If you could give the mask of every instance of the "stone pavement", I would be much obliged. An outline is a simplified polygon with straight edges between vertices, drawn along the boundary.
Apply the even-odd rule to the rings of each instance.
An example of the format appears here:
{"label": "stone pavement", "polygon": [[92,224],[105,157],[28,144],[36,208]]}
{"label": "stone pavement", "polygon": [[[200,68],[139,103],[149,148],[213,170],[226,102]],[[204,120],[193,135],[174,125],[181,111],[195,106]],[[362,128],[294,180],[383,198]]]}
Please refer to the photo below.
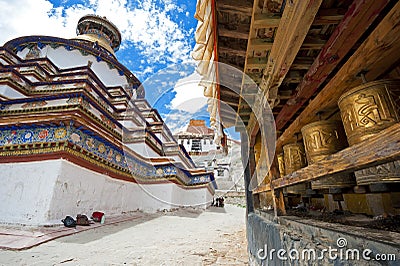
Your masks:
{"label": "stone pavement", "polygon": [[[33,230],[23,232],[10,230],[8,235],[0,234],[0,243],[4,246],[7,241],[9,246],[23,248],[25,250],[0,250],[0,265],[92,265],[96,264],[105,265],[246,265],[248,261],[245,234],[245,209],[227,204],[224,208],[211,207],[206,212],[188,208],[172,212],[163,212],[154,214],[134,213],[124,221],[121,217],[113,222],[111,218],[106,219],[106,224],[102,225],[98,224],[87,227],[79,226],[76,230],[61,227],[55,228],[48,228],[44,231]],[[14,241],[6,238],[14,235]],[[44,240],[39,243],[39,239]]]}
{"label": "stone pavement", "polygon": [[105,226],[133,220],[143,218],[144,214],[140,213],[134,213],[132,214],[112,217],[108,217],[106,224],[94,223],[90,224],[90,226],[76,226],[76,228],[66,228],[62,223],[52,226],[42,226],[38,227],[30,226],[23,226],[1,225],[0,228],[0,249],[13,250],[24,250],[61,237],[70,235],[93,229],[101,226]]}

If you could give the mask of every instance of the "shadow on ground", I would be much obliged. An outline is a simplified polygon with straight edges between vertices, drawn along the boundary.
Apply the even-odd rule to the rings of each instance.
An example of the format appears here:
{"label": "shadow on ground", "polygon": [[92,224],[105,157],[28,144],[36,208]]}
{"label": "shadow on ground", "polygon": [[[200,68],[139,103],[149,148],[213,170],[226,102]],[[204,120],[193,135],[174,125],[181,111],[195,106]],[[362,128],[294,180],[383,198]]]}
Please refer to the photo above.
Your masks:
{"label": "shadow on ground", "polygon": [[213,207],[213,206],[209,208],[205,211],[209,212],[222,213],[226,213],[226,211],[224,207]]}
{"label": "shadow on ground", "polygon": [[55,241],[62,243],[70,243],[83,244],[98,240],[106,236],[114,234],[118,232],[135,226],[152,220],[157,218],[163,215],[162,213],[156,213],[154,214],[144,214],[136,219],[107,225],[107,220],[104,226],[95,228],[76,234],[70,235],[56,239]]}

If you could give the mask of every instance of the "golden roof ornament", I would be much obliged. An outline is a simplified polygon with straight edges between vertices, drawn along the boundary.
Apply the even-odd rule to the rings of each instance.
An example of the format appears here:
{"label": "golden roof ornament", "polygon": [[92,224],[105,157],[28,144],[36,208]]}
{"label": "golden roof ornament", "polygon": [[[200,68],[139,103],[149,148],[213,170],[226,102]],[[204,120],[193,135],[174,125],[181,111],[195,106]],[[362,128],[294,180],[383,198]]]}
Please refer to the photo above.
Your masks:
{"label": "golden roof ornament", "polygon": [[121,43],[121,34],[117,27],[105,17],[103,17],[96,15],[84,15],[78,22],[76,31],[78,36],[75,39],[87,41],[92,43],[92,48],[97,48],[100,46],[105,49],[113,55],[118,50]]}

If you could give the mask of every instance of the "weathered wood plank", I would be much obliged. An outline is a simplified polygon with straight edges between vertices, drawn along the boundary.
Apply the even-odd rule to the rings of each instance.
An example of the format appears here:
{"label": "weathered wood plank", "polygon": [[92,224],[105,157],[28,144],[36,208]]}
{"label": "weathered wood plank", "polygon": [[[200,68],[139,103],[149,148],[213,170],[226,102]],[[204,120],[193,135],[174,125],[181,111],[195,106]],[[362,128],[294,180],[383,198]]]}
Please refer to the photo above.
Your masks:
{"label": "weathered wood plank", "polygon": [[255,14],[254,17],[253,29],[265,28],[274,27],[278,27],[281,19],[279,16],[272,15],[265,13],[257,13],[259,14]]}
{"label": "weathered wood plank", "polygon": [[250,16],[252,12],[252,4],[246,1],[236,0],[220,0],[216,1],[216,7],[217,11],[223,12],[238,13],[243,14],[241,15],[246,15]]}
{"label": "weathered wood plank", "polygon": [[252,58],[247,58],[247,68],[257,68],[264,67],[267,63],[268,62],[267,58],[263,57],[250,57]]}
{"label": "weathered wood plank", "polygon": [[259,193],[271,191],[271,185],[269,184],[262,184],[252,191],[253,194],[257,194]]}
{"label": "weathered wood plank", "polygon": [[252,38],[251,40],[250,38],[250,43],[249,50],[270,50],[272,49],[273,41],[271,38],[267,38],[263,39],[259,38]]}
{"label": "weathered wood plank", "polygon": [[218,30],[218,35],[224,37],[239,39],[248,40],[249,36],[249,33],[247,28],[243,27],[241,27],[237,29],[233,29],[231,30],[223,27],[219,27]]}
{"label": "weathered wood plank", "polygon": [[314,61],[313,58],[305,57],[296,57],[293,63],[292,62],[291,70],[307,70],[310,68]]}
{"label": "weathered wood plank", "polygon": [[[302,0],[304,1],[287,2],[279,25],[271,52],[269,56],[268,63],[264,72],[264,79],[260,86],[265,91],[277,90],[285,77],[297,54],[307,34],[309,29],[312,24],[322,2],[322,0]],[[277,92],[273,92],[268,94],[274,97]]]}
{"label": "weathered wood plank", "polygon": [[375,29],[330,81],[321,91],[307,106],[303,111],[284,132],[279,138],[277,142],[277,149],[292,139],[295,133],[300,131],[303,126],[315,120],[316,118],[315,114],[319,111],[337,106],[337,102],[340,96],[345,92],[361,83],[361,79],[356,76],[361,70],[368,70],[366,76],[367,80],[374,80],[389,69],[392,65],[400,59],[400,27],[398,26],[400,22],[400,2],[398,2]]}
{"label": "weathered wood plank", "polygon": [[229,48],[230,47],[219,46],[218,49],[220,53],[223,52],[223,53],[227,53],[231,55],[239,56],[244,57],[246,56],[246,50],[240,50]]}
{"label": "weathered wood plank", "polygon": [[342,22],[339,24],[305,76],[302,83],[297,88],[297,94],[293,96],[281,111],[276,120],[276,125],[278,130],[284,127],[285,125],[308,99],[311,97],[318,88],[326,79],[328,75],[337,65],[340,61],[349,51],[354,45],[359,38],[371,24],[376,17],[386,5],[390,1],[354,1]]}
{"label": "weathered wood plank", "polygon": [[348,173],[368,167],[377,165],[396,160],[400,158],[400,123],[398,123],[386,129],[364,141],[340,151],[332,155],[321,161],[315,163],[309,166],[296,171],[289,175],[272,181],[271,186],[274,188],[279,188],[307,181],[311,181],[326,176],[342,173]]}
{"label": "weathered wood plank", "polygon": [[320,9],[313,23],[313,25],[321,25],[338,24],[344,17],[347,10],[343,8],[333,8],[331,9]]}
{"label": "weathered wood plank", "polygon": [[[270,38],[261,39],[259,38],[254,38],[256,39],[251,39],[250,42],[249,50],[271,50],[273,46],[273,40]],[[306,50],[307,49],[320,49],[325,45],[326,41],[320,38],[316,37],[306,36],[302,45],[300,49]]]}

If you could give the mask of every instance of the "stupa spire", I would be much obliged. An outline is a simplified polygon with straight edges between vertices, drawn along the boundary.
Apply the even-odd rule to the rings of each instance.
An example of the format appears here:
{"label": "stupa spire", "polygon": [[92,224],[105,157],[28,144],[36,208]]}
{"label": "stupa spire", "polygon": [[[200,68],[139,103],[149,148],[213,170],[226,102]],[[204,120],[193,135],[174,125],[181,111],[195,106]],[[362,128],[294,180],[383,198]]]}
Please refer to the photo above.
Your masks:
{"label": "stupa spire", "polygon": [[105,17],[94,15],[85,15],[78,21],[77,30],[77,35],[76,39],[88,41],[93,43],[94,46],[99,45],[114,55],[114,52],[118,51],[119,47],[121,43],[121,34],[117,27]]}

